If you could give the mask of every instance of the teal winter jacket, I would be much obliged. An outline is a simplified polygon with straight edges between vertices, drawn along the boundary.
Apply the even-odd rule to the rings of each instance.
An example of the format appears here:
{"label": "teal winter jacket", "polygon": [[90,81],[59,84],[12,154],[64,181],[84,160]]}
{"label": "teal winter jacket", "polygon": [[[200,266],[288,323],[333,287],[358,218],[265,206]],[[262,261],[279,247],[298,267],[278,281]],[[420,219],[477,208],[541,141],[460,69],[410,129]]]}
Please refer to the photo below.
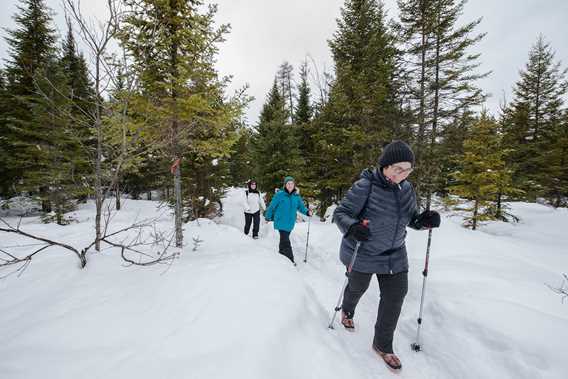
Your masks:
{"label": "teal winter jacket", "polygon": [[301,197],[295,189],[290,194],[284,189],[280,189],[275,195],[265,213],[265,218],[269,221],[274,221],[274,229],[290,232],[293,230],[296,219],[296,212],[298,211],[307,216],[308,210],[305,206]]}

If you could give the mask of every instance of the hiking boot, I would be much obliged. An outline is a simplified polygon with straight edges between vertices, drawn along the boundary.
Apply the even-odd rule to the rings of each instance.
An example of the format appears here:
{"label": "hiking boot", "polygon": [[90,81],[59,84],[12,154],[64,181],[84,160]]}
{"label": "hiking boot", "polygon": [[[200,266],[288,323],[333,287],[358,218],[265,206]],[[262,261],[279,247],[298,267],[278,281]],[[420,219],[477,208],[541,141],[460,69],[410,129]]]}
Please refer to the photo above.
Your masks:
{"label": "hiking boot", "polygon": [[353,314],[350,312],[345,313],[342,309],[341,314],[341,323],[346,329],[350,331],[354,331],[354,327]]}

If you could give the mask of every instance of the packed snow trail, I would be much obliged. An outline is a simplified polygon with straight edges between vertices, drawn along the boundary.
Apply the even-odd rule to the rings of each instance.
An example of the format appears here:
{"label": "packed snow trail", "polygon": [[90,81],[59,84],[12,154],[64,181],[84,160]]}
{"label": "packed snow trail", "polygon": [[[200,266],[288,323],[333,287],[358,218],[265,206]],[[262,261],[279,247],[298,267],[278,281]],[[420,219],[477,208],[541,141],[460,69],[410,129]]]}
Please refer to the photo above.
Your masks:
{"label": "packed snow trail", "polygon": [[[225,217],[217,221],[199,220],[185,225],[186,249],[171,266],[125,267],[116,248],[90,254],[87,268],[78,270],[76,257],[58,248],[37,255],[22,276],[0,280],[0,378],[186,378],[221,379],[388,378],[394,376],[370,349],[378,300],[378,286],[375,279],[356,310],[356,333],[345,331],[337,322],[335,331],[326,328],[345,276],[337,256],[341,237],[335,225],[312,220],[308,264],[303,264],[307,223],[298,223],[291,237],[298,267],[277,253],[278,237],[271,224],[262,224],[258,241],[242,234],[244,219],[239,199],[242,190],[231,190],[224,202]],[[395,349],[404,364],[399,378],[564,378],[568,368],[564,347],[568,337],[568,306],[544,284],[558,285],[561,273],[568,269],[567,209],[556,210],[536,204],[513,204],[513,211],[523,220],[519,225],[496,223],[473,232],[460,227],[461,218],[444,216],[442,227],[434,232],[422,335],[423,352],[415,353],[409,348],[415,337],[427,233],[408,230],[408,248],[410,256],[409,290],[395,337]],[[23,219],[22,229],[81,247],[89,244],[93,233],[94,204],[90,203],[72,214],[79,222],[64,227],[41,224],[37,216]],[[127,201],[113,220],[113,230],[129,225],[134,220],[160,214],[155,201]],[[2,234],[0,248],[26,242],[17,236]],[[158,228],[171,231],[172,216],[162,215]],[[204,241],[194,253],[191,243],[193,236]]]}
{"label": "packed snow trail", "polygon": [[[461,227],[461,217],[444,217],[441,228],[433,232],[430,263],[421,336],[423,351],[414,353],[409,346],[415,341],[422,283],[422,276],[428,232],[408,230],[407,242],[410,263],[409,289],[395,335],[394,348],[404,365],[400,377],[413,378],[563,378],[568,369],[563,346],[568,339],[568,304],[562,304],[559,297],[551,292],[543,283],[558,283],[559,274],[568,268],[568,237],[565,232],[568,225],[568,209],[553,210],[540,204],[513,204],[515,213],[523,219],[520,224],[494,223],[474,232]],[[345,269],[339,261],[338,254],[341,237],[336,225],[319,222],[312,217],[310,231],[310,244],[307,264],[303,263],[308,223],[298,223],[291,237],[299,273],[309,290],[312,300],[325,316],[320,321],[320,328],[326,328],[343,282]],[[328,333],[339,336],[345,345],[347,355],[354,358],[353,365],[361,367],[368,377],[392,375],[371,348],[379,297],[378,284],[375,277],[357,308],[355,318],[356,332],[346,331],[336,319],[336,328]],[[262,224],[260,245],[277,253],[279,237],[270,224]],[[234,211],[228,210],[228,222],[241,229],[240,210],[236,206]],[[227,200],[230,209],[231,199],[238,199],[238,192],[231,192]]]}

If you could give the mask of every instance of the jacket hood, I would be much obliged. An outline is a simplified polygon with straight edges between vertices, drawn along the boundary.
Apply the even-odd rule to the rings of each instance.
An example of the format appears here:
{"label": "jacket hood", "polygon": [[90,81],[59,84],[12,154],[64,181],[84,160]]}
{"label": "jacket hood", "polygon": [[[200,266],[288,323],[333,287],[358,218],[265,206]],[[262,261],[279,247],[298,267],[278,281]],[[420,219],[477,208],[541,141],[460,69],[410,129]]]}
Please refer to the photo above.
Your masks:
{"label": "jacket hood", "polygon": [[[372,183],[376,185],[380,186],[384,188],[394,188],[398,187],[397,184],[391,182],[385,177],[380,168],[368,168],[363,170],[360,177],[368,180]],[[406,180],[406,179],[399,184],[401,187]]]}

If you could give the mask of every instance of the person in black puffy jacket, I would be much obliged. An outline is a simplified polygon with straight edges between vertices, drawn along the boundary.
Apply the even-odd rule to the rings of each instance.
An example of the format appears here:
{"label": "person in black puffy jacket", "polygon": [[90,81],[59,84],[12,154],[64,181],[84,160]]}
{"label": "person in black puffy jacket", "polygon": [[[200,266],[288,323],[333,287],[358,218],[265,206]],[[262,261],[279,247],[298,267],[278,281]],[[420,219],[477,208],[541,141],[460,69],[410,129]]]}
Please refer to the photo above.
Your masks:
{"label": "person in black puffy jacket", "polygon": [[380,299],[372,347],[392,369],[398,369],[402,367],[400,360],[393,351],[393,336],[408,287],[408,259],[405,244],[406,226],[419,230],[438,227],[440,223],[440,215],[434,211],[426,211],[419,214],[417,209],[415,192],[411,184],[406,179],[412,171],[415,161],[414,154],[409,146],[401,141],[394,141],[385,147],[379,159],[377,168],[363,171],[359,180],[354,183],[334,212],[333,219],[344,236],[340,247],[340,260],[347,267],[350,263],[356,244],[361,243],[343,297],[341,321],[346,329],[354,330],[353,318],[357,303],[368,287],[374,273],[377,277],[380,289]]}

